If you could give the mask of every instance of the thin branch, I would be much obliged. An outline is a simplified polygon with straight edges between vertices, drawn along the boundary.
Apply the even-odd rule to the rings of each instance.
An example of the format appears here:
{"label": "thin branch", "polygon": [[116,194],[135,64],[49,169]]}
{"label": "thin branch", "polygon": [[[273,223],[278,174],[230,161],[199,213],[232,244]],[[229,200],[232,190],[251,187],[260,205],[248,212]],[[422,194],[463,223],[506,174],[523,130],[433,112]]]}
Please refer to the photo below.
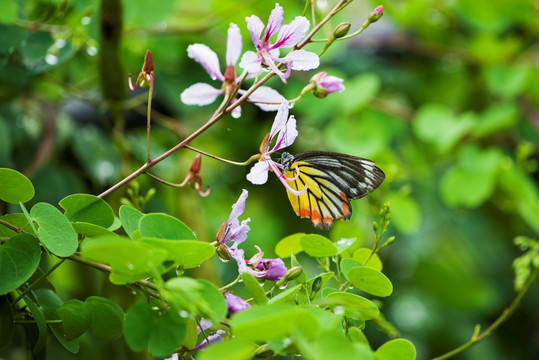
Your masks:
{"label": "thin branch", "polygon": [[434,358],[431,360],[441,360],[448,359],[460,353],[483,340],[489,336],[511,316],[519,306],[522,299],[537,279],[539,275],[539,267],[536,267],[534,271],[513,301],[502,313],[484,332],[479,335],[478,327],[475,328],[474,334],[470,340],[466,343],[457,348],[442,355]]}

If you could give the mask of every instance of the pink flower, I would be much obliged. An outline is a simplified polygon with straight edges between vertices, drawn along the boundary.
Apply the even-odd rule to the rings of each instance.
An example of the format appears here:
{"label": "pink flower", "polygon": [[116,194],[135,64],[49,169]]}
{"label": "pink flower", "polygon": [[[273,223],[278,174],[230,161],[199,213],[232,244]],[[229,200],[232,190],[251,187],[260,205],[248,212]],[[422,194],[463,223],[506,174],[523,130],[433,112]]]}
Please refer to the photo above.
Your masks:
{"label": "pink flower", "polygon": [[232,294],[233,293],[225,292],[224,295],[227,305],[228,310],[228,314],[227,316],[229,317],[235,313],[250,308],[250,304],[248,302],[241,298]]}
{"label": "pink flower", "polygon": [[266,272],[265,279],[275,282],[279,281],[286,273],[288,270],[285,265],[281,258],[276,258],[274,259],[260,259],[260,262],[256,265],[256,269]]}
{"label": "pink flower", "polygon": [[[242,48],[242,39],[240,31],[236,24],[231,23],[228,30],[226,61],[227,66],[224,75],[221,73],[219,60],[216,53],[207,46],[203,44],[192,44],[187,47],[188,56],[200,64],[208,73],[213,80],[219,80],[222,84],[220,88],[215,88],[208,84],[204,83],[197,83],[184,90],[181,95],[181,101],[188,105],[195,105],[204,106],[213,103],[219,95],[223,94],[228,95],[232,94],[235,88],[243,76],[236,77],[235,66],[241,54]],[[276,111],[278,106],[265,104],[268,103],[279,103],[285,99],[275,90],[269,87],[261,86],[249,97],[249,101],[253,102],[264,111]],[[232,116],[238,118],[241,114],[241,110],[239,106],[232,111]],[[242,95],[246,91],[241,89],[237,92]],[[260,100],[261,104],[255,102]]]}
{"label": "pink flower", "polygon": [[[302,16],[298,16],[289,24],[282,26],[284,10],[277,2],[271,13],[264,31],[264,23],[255,15],[246,18],[247,25],[253,42],[258,52],[248,51],[241,57],[240,66],[250,73],[259,73],[264,65],[268,67],[285,82],[290,75],[291,70],[298,70],[302,71],[314,69],[319,66],[319,57],[314,53],[303,50],[294,50],[289,53],[283,58],[279,58],[279,48],[290,48],[298,44],[305,35],[310,26],[309,20]],[[278,32],[277,41],[273,44],[270,42],[271,36]],[[284,73],[278,69],[276,64],[284,64],[286,69]]]}
{"label": "pink flower", "polygon": [[318,73],[311,78],[311,82],[314,86],[313,93],[316,96],[321,98],[325,97],[329,94],[335,92],[341,92],[345,90],[343,83],[343,79],[333,76],[327,75],[327,73],[323,71]]}
{"label": "pink flower", "polygon": [[[294,190],[287,183],[288,180],[296,180],[286,178],[279,169],[283,166],[271,159],[271,154],[279,150],[289,146],[293,143],[298,134],[296,127],[296,119],[292,116],[288,117],[288,102],[284,101],[281,105],[277,113],[270,132],[261,144],[261,156],[259,161],[251,169],[247,176],[247,180],[256,185],[260,185],[266,183],[269,171],[273,171],[289,192],[295,195],[302,195],[307,189],[306,185],[301,191]],[[275,144],[270,151],[270,145],[275,138]]]}

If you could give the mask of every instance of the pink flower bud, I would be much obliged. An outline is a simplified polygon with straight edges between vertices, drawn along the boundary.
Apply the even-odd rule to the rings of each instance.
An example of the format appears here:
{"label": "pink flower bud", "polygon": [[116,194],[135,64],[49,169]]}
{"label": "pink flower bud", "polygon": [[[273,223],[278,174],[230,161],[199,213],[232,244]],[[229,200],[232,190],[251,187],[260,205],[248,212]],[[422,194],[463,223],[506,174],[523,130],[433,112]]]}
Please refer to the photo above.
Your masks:
{"label": "pink flower bud", "polygon": [[383,14],[383,10],[384,10],[382,5],[378,5],[374,10],[368,17],[369,22],[373,23],[377,21],[381,18]]}
{"label": "pink flower bud", "polygon": [[313,92],[314,95],[320,98],[325,98],[328,94],[336,92],[342,92],[345,88],[343,84],[343,79],[333,76],[328,76],[326,72],[321,72],[314,75],[311,79],[311,83],[315,85]]}

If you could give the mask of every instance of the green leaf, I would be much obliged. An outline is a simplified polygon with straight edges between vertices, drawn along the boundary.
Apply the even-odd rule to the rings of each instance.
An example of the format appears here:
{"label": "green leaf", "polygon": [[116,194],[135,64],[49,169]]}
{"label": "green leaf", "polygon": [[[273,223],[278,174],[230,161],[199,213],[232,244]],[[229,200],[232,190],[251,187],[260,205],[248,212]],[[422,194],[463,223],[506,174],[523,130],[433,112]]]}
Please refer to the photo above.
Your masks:
{"label": "green leaf", "polygon": [[[125,321],[125,338],[128,345],[133,351],[142,352],[149,344],[152,355],[163,357],[170,355],[175,349],[181,346],[187,331],[186,320],[174,315],[172,309],[163,314],[152,308],[152,306],[146,303],[139,303],[131,307],[126,314]],[[196,335],[196,327],[193,330]]]}
{"label": "green leaf", "polygon": [[338,252],[338,254],[340,254],[347,250],[356,242],[357,238],[341,238],[341,239],[334,243],[334,244],[337,248]]}
{"label": "green leaf", "polygon": [[385,297],[391,295],[393,288],[391,281],[382,273],[372,268],[360,266],[362,267],[355,267],[348,272],[348,280],[359,289],[363,291],[376,296]]}
{"label": "green leaf", "polygon": [[155,312],[148,303],[137,303],[128,310],[125,317],[125,334],[124,332],[125,339],[129,347],[133,350],[139,352],[143,351],[149,344]]}
{"label": "green leaf", "polygon": [[282,258],[286,258],[294,254],[294,255],[303,251],[303,249],[300,244],[300,240],[306,233],[297,233],[288,236],[280,240],[275,247],[275,251],[276,255]]}
{"label": "green leaf", "polygon": [[17,4],[15,1],[11,0],[7,0],[0,2],[0,23],[14,23],[17,18]]}
{"label": "green leaf", "polygon": [[263,288],[257,279],[251,274],[247,272],[241,273],[241,278],[245,286],[249,293],[257,304],[262,305],[266,304],[268,301],[267,297]]}
{"label": "green leaf", "polygon": [[343,113],[350,114],[359,110],[369,103],[377,94],[381,86],[381,80],[376,74],[365,72],[346,83],[347,92],[346,90],[343,94],[343,100],[341,103]]}
{"label": "green leaf", "polygon": [[36,305],[28,296],[24,296],[24,300],[26,305],[31,313],[36,325],[38,332],[38,336],[32,351],[34,355],[38,353],[46,346],[48,336],[47,325],[45,317],[41,308]]}
{"label": "green leaf", "polygon": [[340,265],[342,274],[347,278],[348,278],[348,274],[351,269],[357,267],[364,266],[360,262],[354,259],[346,258],[342,259]]}
{"label": "green leaf", "polygon": [[147,214],[142,217],[139,222],[139,226],[141,237],[156,238],[168,240],[197,240],[197,239],[192,230],[187,227],[183,222],[167,214],[155,213]]}
{"label": "green leaf", "polygon": [[197,358],[201,360],[245,360],[252,359],[257,347],[257,346],[250,341],[242,339],[237,339],[233,338],[212,346],[206,349]]}
{"label": "green leaf", "polygon": [[305,309],[295,306],[279,304],[270,305],[254,307],[234,314],[230,320],[231,327],[234,337],[254,341],[265,341],[280,338],[292,334],[302,320],[308,313]]}
{"label": "green leaf", "polygon": [[162,249],[167,251],[168,253],[166,260],[174,261],[175,265],[180,265],[186,268],[193,268],[198,266],[213,256],[215,252],[215,247],[207,243],[196,240],[175,240],[166,240],[154,238],[140,238],[138,242],[154,249]]}
{"label": "green leaf", "polygon": [[371,320],[379,316],[379,310],[377,306],[369,300],[358,295],[342,292],[334,292],[327,295],[326,300],[327,304],[332,308],[343,307],[345,315],[358,320]]}
{"label": "green leaf", "polygon": [[[378,254],[374,253],[371,257],[372,249],[366,248],[360,248],[355,251],[353,255],[353,259],[357,261],[363,265],[374,269],[380,271],[382,271],[383,266]],[[370,260],[366,263],[365,262],[370,256]]]}
{"label": "green leaf", "polygon": [[66,340],[71,340],[75,339],[82,335],[89,328],[91,320],[89,312],[84,302],[77,299],[71,299],[62,305],[56,312],[63,322],[63,328]]}
{"label": "green leaf", "polygon": [[358,349],[351,343],[347,340],[344,334],[330,333],[323,333],[316,341],[312,350],[316,357],[314,358],[319,360],[328,359],[366,359],[360,355]]}
{"label": "green leaf", "polygon": [[532,66],[525,64],[518,64],[513,66],[509,66],[505,65],[497,65],[485,68],[483,74],[486,80],[486,85],[493,94],[506,98],[513,98],[521,94],[527,85],[531,80]]}
{"label": "green leaf", "polygon": [[70,222],[57,208],[50,204],[41,202],[34,205],[31,210],[30,214],[34,221],[38,223],[39,227],[37,235],[42,244],[52,253],[60,257],[66,257],[71,255],[76,251],[78,244],[77,236]]}
{"label": "green leaf", "polygon": [[272,304],[285,303],[290,300],[294,298],[298,291],[301,289],[302,285],[296,285],[280,293],[272,298],[272,299],[268,302]]}
{"label": "green leaf", "polygon": [[59,204],[65,211],[65,216],[72,222],[84,222],[94,224],[102,227],[107,228],[113,224],[115,216],[113,211],[109,204],[96,196],[87,194],[74,194],[66,197],[59,202]]}
{"label": "green leaf", "polygon": [[121,237],[108,229],[102,227],[91,223],[81,222],[73,222],[72,225],[76,233],[85,237],[99,237],[104,236],[117,237]]}
{"label": "green leaf", "polygon": [[[14,25],[8,25],[0,24],[0,54],[9,54],[13,53],[17,49],[22,46],[22,45],[28,37],[29,33],[27,29]],[[5,4],[5,1],[0,2]]]}
{"label": "green leaf", "polygon": [[98,238],[89,238],[83,241],[81,245],[81,254],[84,258],[101,263],[107,264],[111,266],[111,272],[110,279],[112,283],[120,285],[139,280],[154,275],[152,270],[157,268],[165,261],[168,256],[168,251],[161,249],[154,249],[126,238],[110,237],[102,237]]}
{"label": "green leaf", "polygon": [[36,240],[32,235],[22,233],[11,237],[4,245],[0,247],[0,273],[2,277],[2,281],[0,281],[0,295],[6,294],[24,284],[32,275],[39,265],[41,254],[40,246]]}
{"label": "green leaf", "polygon": [[[302,284],[306,282],[307,280],[307,278],[304,270],[294,281],[297,284]],[[292,254],[291,257],[291,267],[294,267],[298,266],[304,268],[299,262],[296,258],[294,254]]]}
{"label": "green leaf", "polygon": [[120,337],[123,333],[124,312],[118,304],[109,299],[97,296],[91,296],[86,299],[85,303],[89,311],[91,319],[91,327],[93,335],[98,339],[105,340],[114,340]]}
{"label": "green leaf", "polygon": [[330,240],[325,237],[321,235],[315,234],[310,234],[304,236],[300,238],[300,244],[304,250],[307,254],[313,257],[330,257],[336,255],[338,251],[337,247]]}
{"label": "green leaf", "polygon": [[225,319],[228,311],[226,301],[223,295],[216,286],[212,283],[206,280],[200,279],[196,281],[201,285],[200,290],[201,299],[202,298],[206,304],[206,309],[202,315],[206,318],[210,319],[213,323],[218,323],[224,319]]}
{"label": "green leaf", "polygon": [[444,153],[450,150],[462,137],[473,129],[476,125],[477,119],[472,113],[466,113],[456,117],[447,106],[439,104],[426,104],[419,109],[413,121],[413,129],[416,136],[422,140],[431,144],[439,152]]}
{"label": "green leaf", "polygon": [[444,174],[441,180],[440,187],[441,196],[445,203],[450,206],[465,206],[470,208],[477,207],[488,199],[494,191],[497,178],[497,173],[500,167],[500,160],[502,155],[498,149],[481,150],[475,146],[471,145],[465,147],[459,155],[459,163]]}
{"label": "green leaf", "polygon": [[478,138],[489,136],[507,129],[517,124],[519,117],[519,108],[513,103],[494,104],[483,113],[477,126],[474,128],[473,135]]}
{"label": "green leaf", "polygon": [[419,206],[415,199],[402,190],[397,192],[392,192],[386,196],[386,201],[391,202],[391,222],[401,233],[409,235],[415,232],[419,226],[421,219],[421,211]]}
{"label": "green leaf", "polygon": [[6,349],[11,343],[12,338],[14,333],[14,321],[13,314],[10,302],[8,300],[7,296],[0,296],[0,351]]}
{"label": "green leaf", "polygon": [[24,203],[32,199],[35,193],[33,185],[27,177],[17,171],[7,168],[0,168],[0,200],[13,204]]}
{"label": "green leaf", "polygon": [[364,333],[357,327],[349,327],[347,333],[352,343],[357,343],[362,344],[370,348],[370,345]]}
{"label": "green leaf", "polygon": [[197,314],[215,323],[222,321],[226,316],[228,310],[225,299],[217,287],[210,282],[205,280],[197,280],[185,277],[179,277],[168,280],[164,287],[171,292],[172,297],[166,300],[191,313]]}
{"label": "green leaf", "polygon": [[[60,319],[56,312],[61,307],[62,303],[61,299],[50,289],[37,289],[34,293],[39,305],[45,316],[46,320],[58,320]],[[47,324],[56,338],[70,353],[77,353],[79,349],[79,345],[78,340],[68,340],[64,337],[64,333],[62,324],[55,323]]]}
{"label": "green leaf", "polygon": [[416,351],[414,345],[409,341],[405,339],[395,339],[385,343],[376,350],[374,354],[374,360],[414,360],[416,357]]}
{"label": "green leaf", "polygon": [[[0,217],[1,219],[10,224],[15,226],[29,234],[35,235],[35,234],[29,221],[25,214],[21,213],[14,213],[8,214]],[[5,237],[11,237],[18,234],[18,233],[4,225],[0,223],[0,236]]]}
{"label": "green leaf", "polygon": [[186,334],[186,321],[178,316],[173,314],[172,310],[169,311],[159,316],[156,316],[151,329],[149,345],[152,354],[158,357],[165,357],[170,355],[176,349],[181,346]]}
{"label": "green leaf", "polygon": [[129,237],[133,238],[132,234],[134,231],[139,230],[139,222],[143,215],[140,211],[131,207],[124,205],[122,205],[119,210],[119,214],[122,225],[125,231]]}

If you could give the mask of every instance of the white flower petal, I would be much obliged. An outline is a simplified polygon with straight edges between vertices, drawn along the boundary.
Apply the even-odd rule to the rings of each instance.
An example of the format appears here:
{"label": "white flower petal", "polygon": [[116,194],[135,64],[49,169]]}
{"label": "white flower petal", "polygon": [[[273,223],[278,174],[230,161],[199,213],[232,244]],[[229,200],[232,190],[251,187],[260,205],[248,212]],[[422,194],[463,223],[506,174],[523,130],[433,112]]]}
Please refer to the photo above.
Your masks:
{"label": "white flower petal", "polygon": [[251,169],[248,175],[247,176],[247,180],[256,185],[261,185],[267,182],[268,177],[268,173],[269,165],[264,161],[260,161],[262,162],[257,162]]}
{"label": "white flower petal", "polygon": [[286,127],[286,123],[288,119],[288,112],[289,114],[288,107],[288,103],[289,102],[285,101],[280,104],[280,105],[277,113],[274,120],[270,133],[270,137],[269,141],[271,142],[272,138],[278,133],[285,129]]}
{"label": "white flower petal", "polygon": [[[274,89],[270,87],[265,86],[261,86],[256,90],[249,96],[248,100],[252,102],[264,111],[277,111],[279,108],[281,103],[287,100],[279,92]],[[266,104],[268,103],[275,103],[273,104]]]}
{"label": "white flower petal", "polygon": [[291,145],[295,140],[298,135],[298,132],[296,128],[296,121],[294,116],[290,116],[287,120],[285,129],[279,133],[276,143],[274,147],[270,152],[274,152],[287,147]]}
{"label": "white flower petal", "polygon": [[193,59],[204,67],[213,80],[218,79],[221,81],[224,81],[224,77],[220,70],[220,66],[218,58],[215,52],[207,46],[203,44],[193,44],[188,46],[187,51],[189,57]]}
{"label": "white flower petal", "polygon": [[195,105],[204,106],[214,102],[217,97],[222,93],[222,89],[216,89],[209,85],[204,83],[197,83],[184,90],[181,94],[181,100],[184,104],[191,105]]}
{"label": "white flower petal", "polygon": [[242,46],[242,39],[240,31],[237,25],[233,23],[231,23],[228,30],[227,43],[226,59],[227,65],[235,65],[239,58],[241,54]]}
{"label": "white flower petal", "polygon": [[318,67],[320,63],[318,55],[312,52],[307,51],[299,49],[301,50],[295,50],[289,53],[282,61],[287,61],[287,60],[292,62],[291,66],[292,70],[297,70],[302,71],[314,69]]}
{"label": "white flower petal", "polygon": [[255,47],[259,44],[264,26],[263,22],[255,15],[253,15],[249,17],[246,17],[247,27],[250,33],[251,38]]}
{"label": "white flower petal", "polygon": [[254,51],[248,51],[243,54],[243,55],[240,61],[240,62],[239,66],[249,73],[259,73],[261,70],[261,60]]}

